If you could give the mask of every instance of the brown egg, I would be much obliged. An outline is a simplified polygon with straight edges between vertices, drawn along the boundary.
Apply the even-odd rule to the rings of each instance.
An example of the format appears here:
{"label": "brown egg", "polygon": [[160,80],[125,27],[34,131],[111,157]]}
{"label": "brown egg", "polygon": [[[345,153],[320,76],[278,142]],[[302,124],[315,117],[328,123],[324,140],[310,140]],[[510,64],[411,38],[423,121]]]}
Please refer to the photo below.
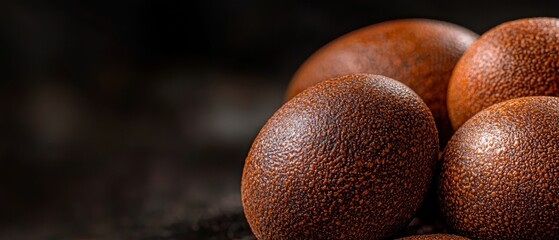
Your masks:
{"label": "brown egg", "polygon": [[434,20],[422,19],[409,19],[384,22],[360,29],[345,35],[323,47],[311,56],[299,69],[294,76],[287,90],[286,99],[290,99],[303,90],[321,81],[337,76],[354,73],[370,73],[387,76],[403,83],[412,89],[423,99],[432,112],[439,130],[441,144],[444,146],[453,132],[448,116],[446,106],[446,98],[448,82],[455,64],[466,49],[477,39],[478,35],[462,27],[449,23]]}
{"label": "brown egg", "polygon": [[465,123],[450,140],[443,154],[441,174],[439,180],[439,203],[447,223],[460,234],[478,239],[559,239],[559,98],[539,96],[513,99],[492,106],[480,112]]}
{"label": "brown egg", "polygon": [[468,240],[469,238],[459,236],[450,234],[430,234],[428,235],[421,235],[411,236],[398,239],[400,240]]}
{"label": "brown egg", "polygon": [[528,18],[504,23],[488,31],[466,51],[456,66],[451,78],[448,91],[448,107],[449,115],[453,128],[457,129],[472,116],[483,109],[497,103],[518,97],[543,95],[552,96],[559,96],[559,19],[551,18]]}
{"label": "brown egg", "polygon": [[380,239],[388,237],[408,224],[423,199],[429,185],[437,159],[438,143],[436,126],[431,113],[422,100],[407,86],[386,77],[367,74],[357,74],[344,76],[320,83],[306,90],[285,104],[269,119],[256,138],[246,159],[241,188],[244,211],[251,228],[258,239]]}

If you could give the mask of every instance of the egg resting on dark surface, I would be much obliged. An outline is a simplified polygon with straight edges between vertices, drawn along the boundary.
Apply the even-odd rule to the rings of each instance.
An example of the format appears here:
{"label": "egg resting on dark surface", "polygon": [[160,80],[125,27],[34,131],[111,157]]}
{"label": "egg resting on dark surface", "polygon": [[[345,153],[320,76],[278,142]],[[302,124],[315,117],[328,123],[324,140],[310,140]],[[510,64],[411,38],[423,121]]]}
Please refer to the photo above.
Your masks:
{"label": "egg resting on dark surface", "polygon": [[356,30],[333,41],[320,49],[315,53],[301,66],[293,77],[286,93],[286,99],[290,99],[303,90],[319,82],[342,75],[356,73],[370,73],[386,76],[402,82],[416,92],[424,101],[432,112],[440,134],[440,142],[443,146],[453,133],[448,116],[446,106],[447,87],[453,68],[465,50],[477,39],[478,35],[464,28],[454,24],[435,20],[423,19],[404,19],[384,22]]}
{"label": "egg resting on dark surface", "polygon": [[285,104],[269,119],[256,138],[246,159],[242,180],[241,192],[244,211],[253,232],[260,239],[380,239],[388,237],[407,225],[422,201],[429,185],[437,159],[438,149],[437,131],[432,115],[426,105],[411,89],[396,81],[386,77],[368,74],[356,74],[341,77],[320,83],[306,90]]}
{"label": "egg resting on dark surface", "polygon": [[465,123],[450,140],[443,154],[441,174],[439,180],[439,202],[443,214],[448,224],[460,234],[478,239],[559,239],[559,98],[539,96],[513,99],[492,106],[481,111]]}
{"label": "egg resting on dark surface", "polygon": [[399,240],[468,240],[469,238],[459,236],[450,234],[429,234],[427,235],[418,235],[406,237],[398,239]]}
{"label": "egg resting on dark surface", "polygon": [[449,83],[448,92],[448,111],[453,128],[457,129],[472,116],[483,109],[497,103],[514,98],[529,96],[559,96],[559,19],[553,18],[527,18],[503,23],[483,34],[464,54],[457,64]]}

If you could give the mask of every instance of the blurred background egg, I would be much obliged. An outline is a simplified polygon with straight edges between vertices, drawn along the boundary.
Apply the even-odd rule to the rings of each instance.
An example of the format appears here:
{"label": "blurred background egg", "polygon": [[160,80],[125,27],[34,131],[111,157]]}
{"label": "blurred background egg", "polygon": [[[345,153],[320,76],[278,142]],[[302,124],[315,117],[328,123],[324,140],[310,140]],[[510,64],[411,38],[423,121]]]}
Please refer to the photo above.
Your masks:
{"label": "blurred background egg", "polygon": [[446,98],[448,83],[452,72],[457,61],[476,39],[478,35],[465,28],[450,23],[428,19],[399,19],[380,23],[365,27],[346,34],[331,42],[314,53],[296,72],[287,89],[286,98],[291,98],[308,87],[330,78],[353,73],[369,73],[387,76],[403,83],[418,94],[430,109],[435,119],[440,138],[440,142],[443,147],[453,133],[448,116],[446,106]]}

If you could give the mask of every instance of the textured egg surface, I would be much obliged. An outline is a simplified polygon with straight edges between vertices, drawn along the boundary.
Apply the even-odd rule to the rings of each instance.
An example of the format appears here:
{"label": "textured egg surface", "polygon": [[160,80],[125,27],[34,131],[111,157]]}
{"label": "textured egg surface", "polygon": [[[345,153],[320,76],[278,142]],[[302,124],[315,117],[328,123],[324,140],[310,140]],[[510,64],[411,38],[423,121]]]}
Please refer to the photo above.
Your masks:
{"label": "textured egg surface", "polygon": [[513,99],[492,106],[480,112],[465,123],[450,140],[443,154],[441,174],[439,180],[439,202],[447,223],[461,235],[479,239],[559,239],[559,98],[539,96]]}
{"label": "textured egg surface", "polygon": [[500,102],[515,98],[529,96],[559,96],[559,19],[553,18],[529,18],[504,23],[483,34],[464,54],[456,66],[449,83],[447,104],[449,115],[453,128],[457,129],[472,116],[483,109]]}
{"label": "textured egg surface", "polygon": [[246,159],[241,188],[244,211],[253,232],[260,239],[380,239],[388,237],[408,224],[423,199],[431,180],[437,157],[438,145],[437,130],[432,116],[428,108],[414,92],[404,85],[386,77],[367,74],[356,74],[322,82],[306,90],[285,104],[269,119],[256,138]]}

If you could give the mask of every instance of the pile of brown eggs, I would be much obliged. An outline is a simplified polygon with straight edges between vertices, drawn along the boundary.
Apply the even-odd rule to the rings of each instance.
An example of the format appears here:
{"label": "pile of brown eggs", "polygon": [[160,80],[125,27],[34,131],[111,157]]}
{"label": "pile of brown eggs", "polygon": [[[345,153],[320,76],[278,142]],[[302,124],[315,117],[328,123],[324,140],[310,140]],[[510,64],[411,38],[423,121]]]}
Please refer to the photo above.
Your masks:
{"label": "pile of brown eggs", "polygon": [[406,239],[559,239],[559,97],[559,67],[559,18],[530,18],[503,23],[480,36],[462,27],[441,21],[421,19],[396,20],[373,25],[344,35],[320,49],[301,66],[292,79],[286,94],[287,101],[266,123],[256,138],[246,159],[241,188],[243,206],[248,222],[258,239],[382,239],[391,238],[409,224],[427,195],[428,188],[434,183],[438,209],[452,233],[410,237]]}

